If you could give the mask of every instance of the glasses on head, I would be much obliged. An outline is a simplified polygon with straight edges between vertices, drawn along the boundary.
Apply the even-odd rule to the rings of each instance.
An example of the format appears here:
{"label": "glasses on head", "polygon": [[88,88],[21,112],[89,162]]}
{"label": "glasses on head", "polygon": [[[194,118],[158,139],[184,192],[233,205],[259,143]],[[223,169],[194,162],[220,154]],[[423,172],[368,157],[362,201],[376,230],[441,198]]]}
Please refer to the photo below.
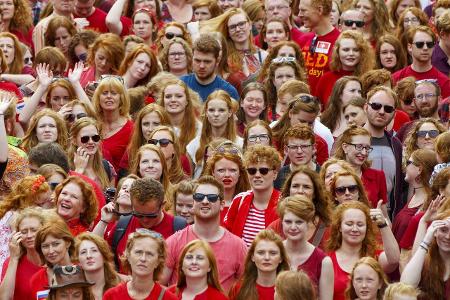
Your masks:
{"label": "glasses on head", "polygon": [[418,49],[422,49],[426,45],[428,49],[430,49],[434,47],[435,46],[435,42],[431,41],[429,42],[425,42],[422,41],[418,42],[413,42],[413,43]]}
{"label": "glasses on head", "polygon": [[160,212],[148,213],[141,213],[134,211],[132,211],[132,215],[139,219],[145,218],[149,218],[153,219],[157,218],[160,214]]}
{"label": "glasses on head", "polygon": [[313,38],[309,47],[309,52],[312,54],[314,54],[316,50],[318,38],[318,35],[315,35]]}
{"label": "glasses on head", "polygon": [[287,148],[290,150],[294,151],[298,151],[300,148],[302,152],[306,151],[308,148],[312,147],[312,144],[308,144],[310,145],[287,145]]}
{"label": "glasses on head", "polygon": [[181,35],[174,33],[170,32],[166,32],[165,35],[166,39],[170,40],[174,38],[174,37],[183,38],[183,37],[182,33]]}
{"label": "glasses on head", "polygon": [[352,20],[344,20],[343,22],[345,26],[350,27],[352,27],[354,23],[357,26],[355,27],[362,28],[365,24],[365,22],[364,21]]}
{"label": "glasses on head", "polygon": [[417,137],[425,138],[427,135],[431,138],[435,138],[441,133],[437,130],[420,130],[416,132]]}
{"label": "glasses on head", "polygon": [[52,80],[51,79],[51,83],[53,83],[59,80],[63,80],[68,81],[70,80],[66,77],[60,76],[54,76]]}
{"label": "glasses on head", "polygon": [[72,114],[68,114],[64,116],[64,117],[66,121],[71,123],[79,119],[87,116],[87,114],[85,113],[74,114],[70,113]]}
{"label": "glasses on head", "polygon": [[205,198],[209,201],[208,202],[214,203],[218,201],[220,198],[221,197],[217,194],[208,194],[198,193],[194,193],[193,196],[194,201],[198,202],[202,202]]}
{"label": "glasses on head", "polygon": [[258,172],[262,175],[267,175],[271,169],[269,168],[264,167],[260,168],[256,168],[250,167],[251,168],[247,168],[246,170],[249,175],[254,175]]}
{"label": "glasses on head", "polygon": [[96,134],[98,135],[88,136],[82,136],[80,139],[81,143],[83,143],[84,144],[89,142],[89,140],[91,140],[96,143],[100,141],[101,138],[100,135]]}
{"label": "glasses on head", "polygon": [[59,182],[48,182],[48,186],[49,185],[51,190],[54,191],[57,186],[58,186]]}
{"label": "glasses on head", "polygon": [[289,109],[292,109],[297,102],[299,101],[305,103],[317,102],[316,103],[319,101],[317,97],[309,95],[301,95],[296,98],[297,99],[292,100],[289,104]]}
{"label": "glasses on head", "polygon": [[170,144],[173,144],[173,140],[172,142],[171,140],[166,138],[161,138],[163,139],[152,139],[148,140],[148,144],[158,145],[158,144],[162,147],[166,147]]}
{"label": "glasses on head", "polygon": [[124,85],[124,80],[122,76],[109,74],[104,74],[106,75],[101,75],[100,77],[100,81],[101,81],[108,78],[112,78],[116,79],[121,82],[122,85]]}
{"label": "glasses on head", "polygon": [[272,60],[272,63],[276,63],[291,62],[295,62],[296,60],[296,58],[295,57],[285,56],[280,56],[282,57],[277,57]]}
{"label": "glasses on head", "polygon": [[436,79],[431,78],[429,79],[424,79],[415,81],[415,84],[416,86],[423,83],[428,83],[437,84],[438,82],[438,80]]}
{"label": "glasses on head", "polygon": [[345,194],[347,191],[347,189],[349,193],[354,194],[359,191],[359,189],[357,185],[349,185],[351,186],[346,186],[336,187],[335,190],[336,195],[339,196],[345,195]]}
{"label": "glasses on head", "polygon": [[252,135],[248,136],[248,141],[251,142],[257,142],[259,140],[261,142],[266,142],[270,140],[270,138],[268,134],[261,134],[257,135]]}
{"label": "glasses on head", "polygon": [[244,29],[247,23],[247,19],[246,21],[242,21],[236,24],[230,25],[228,26],[229,32],[234,32],[238,29],[242,30],[243,29]]}
{"label": "glasses on head", "polygon": [[365,150],[368,153],[372,152],[373,148],[370,146],[365,145],[361,144],[345,143],[353,146],[354,146],[356,150],[361,152],[361,151]]}
{"label": "glasses on head", "polygon": [[160,239],[164,239],[163,238],[162,234],[159,233],[145,228],[140,228],[136,229],[136,232],[143,234],[147,234],[154,238]]}
{"label": "glasses on head", "polygon": [[368,104],[373,110],[378,111],[382,108],[384,108],[384,112],[389,113],[390,113],[394,112],[395,108],[393,106],[387,105],[383,105],[379,103],[373,102],[372,103],[368,103]]}

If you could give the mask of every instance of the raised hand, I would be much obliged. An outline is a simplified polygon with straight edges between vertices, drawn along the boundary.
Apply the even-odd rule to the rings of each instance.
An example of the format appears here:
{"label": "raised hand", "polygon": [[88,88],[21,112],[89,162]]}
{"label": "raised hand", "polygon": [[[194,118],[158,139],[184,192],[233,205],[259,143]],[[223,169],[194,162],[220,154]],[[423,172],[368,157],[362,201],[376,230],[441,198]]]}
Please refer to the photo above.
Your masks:
{"label": "raised hand", "polygon": [[434,234],[438,229],[446,227],[450,225],[449,221],[450,221],[449,219],[445,219],[447,220],[434,220],[428,228],[424,238],[423,241],[424,242],[429,245],[431,244]]}
{"label": "raised hand", "polygon": [[17,258],[18,260],[22,254],[22,250],[20,246],[21,241],[23,240],[23,236],[21,232],[14,232],[11,237],[9,244],[9,250],[11,259],[12,258]]}
{"label": "raised hand", "polygon": [[79,173],[84,173],[88,165],[89,160],[89,156],[86,151],[83,147],[78,147],[75,153],[74,154],[74,161],[75,171]]}
{"label": "raised hand", "polygon": [[39,84],[43,86],[48,87],[51,83],[53,79],[53,74],[48,64],[38,64],[37,68],[36,66],[36,71]]}
{"label": "raised hand", "polygon": [[114,202],[110,202],[101,208],[101,220],[103,220],[105,222],[110,223],[114,218],[115,203]]}
{"label": "raised hand", "polygon": [[430,222],[435,221],[438,210],[440,207],[444,202],[446,200],[444,195],[439,195],[434,199],[432,200],[423,217],[423,220],[426,222]]}
{"label": "raised hand", "polygon": [[13,99],[12,95],[4,94],[0,97],[0,115],[3,115],[6,111],[10,105]]}
{"label": "raised hand", "polygon": [[77,62],[74,67],[74,68],[69,70],[68,77],[69,81],[73,84],[74,83],[79,82],[82,73],[84,68],[84,66],[83,62]]}
{"label": "raised hand", "polygon": [[378,227],[384,227],[387,223],[382,211],[381,207],[383,203],[383,200],[379,200],[377,204],[377,208],[373,209],[370,209],[370,216],[373,221],[374,222],[375,222]]}

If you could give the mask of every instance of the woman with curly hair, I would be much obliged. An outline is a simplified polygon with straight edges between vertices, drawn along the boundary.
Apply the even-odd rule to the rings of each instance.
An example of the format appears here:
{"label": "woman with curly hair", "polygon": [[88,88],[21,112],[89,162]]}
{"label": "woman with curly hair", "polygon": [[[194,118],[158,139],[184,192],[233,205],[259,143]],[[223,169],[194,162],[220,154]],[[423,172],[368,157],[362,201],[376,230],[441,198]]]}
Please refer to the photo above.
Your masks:
{"label": "woman with curly hair", "polygon": [[298,195],[284,198],[278,205],[278,213],[282,222],[282,228],[283,234],[286,238],[283,243],[288,257],[291,270],[304,271],[309,277],[318,295],[318,299],[329,300],[333,299],[333,288],[331,284],[334,278],[332,262],[320,248],[308,241],[308,233],[310,225],[314,222],[316,213],[314,208],[314,204],[305,196]]}
{"label": "woman with curly hair", "polygon": [[10,1],[4,0],[0,3],[0,7],[2,11],[2,19],[3,31],[11,32],[13,34],[23,43],[29,47],[33,47],[32,34],[34,28],[33,23],[31,7],[29,2],[25,0],[16,0]]}
{"label": "woman with curly hair", "polygon": [[446,210],[438,214],[436,218],[428,228],[422,241],[403,271],[400,282],[408,284],[420,289],[422,298],[419,299],[448,299],[450,295],[449,289],[447,287],[449,283],[449,258],[450,250],[448,244],[448,238],[450,231],[450,211]]}
{"label": "woman with curly hair", "polygon": [[192,48],[192,41],[191,36],[189,32],[184,25],[177,22],[169,22],[164,25],[164,27],[159,30],[155,43],[157,46],[157,53],[162,53],[163,49],[166,48],[170,40],[176,37],[180,38],[186,41],[186,43]]}
{"label": "woman with curly hair", "polygon": [[96,283],[89,288],[96,299],[102,299],[104,293],[109,289],[114,287],[120,283],[120,279],[115,269],[114,262],[114,257],[107,242],[100,237],[92,233],[86,232],[76,236],[75,242],[74,261],[78,262],[82,268],[88,282],[92,282]]}
{"label": "woman with curly hair", "polygon": [[94,190],[86,181],[77,176],[70,176],[60,184],[59,184],[55,190],[56,212],[67,224],[73,236],[76,236],[92,227],[93,223],[97,216],[99,210],[98,203]]}
{"label": "woman with curly hair", "polygon": [[194,178],[198,178],[202,172],[204,166],[203,162],[206,146],[213,140],[219,138],[225,138],[235,143],[240,148],[242,149],[243,139],[237,135],[236,124],[234,120],[235,105],[234,100],[230,97],[228,93],[222,90],[217,90],[210,94],[204,103],[203,112],[203,117],[201,133],[194,138],[186,147],[186,151],[194,166]]}
{"label": "woman with curly hair", "polygon": [[405,50],[402,45],[399,39],[395,36],[391,34],[386,34],[377,39],[377,44],[375,49],[376,53],[376,62],[377,68],[383,68],[387,70],[393,74],[397,71],[404,68],[406,66],[407,62]]}
{"label": "woman with curly hair", "polygon": [[334,85],[329,98],[327,101],[326,106],[323,106],[324,110],[320,119],[323,124],[331,130],[333,137],[338,138],[347,127],[343,112],[343,107],[352,99],[356,97],[361,97],[363,92],[361,81],[355,76],[344,76],[336,81]]}
{"label": "woman with curly hair", "polygon": [[266,91],[264,85],[257,82],[252,82],[247,85],[242,92],[239,101],[239,108],[236,114],[237,119],[237,123],[238,135],[243,136],[245,130],[248,125],[252,122],[256,120],[260,120],[267,121],[268,101],[268,96]]}
{"label": "woman with curly hair", "polygon": [[[376,259],[385,273],[389,273],[395,270],[398,265],[400,253],[399,249],[391,230],[382,214],[379,208],[370,210],[366,204],[358,201],[350,201],[340,204],[335,210],[332,219],[330,238],[328,244],[329,255],[333,263],[334,275],[334,300],[345,300],[345,291],[350,280],[349,276],[357,261],[362,257],[369,256]],[[375,226],[377,226],[381,235],[382,243],[382,248],[377,243],[376,239]]]}
{"label": "woman with curly hair", "polygon": [[77,32],[76,28],[72,21],[65,17],[61,16],[54,16],[50,21],[45,32],[45,46],[49,46],[56,47],[63,53],[70,63],[69,46],[71,42],[72,38]]}
{"label": "woman with curly hair", "polygon": [[353,0],[353,7],[363,13],[365,25],[363,31],[364,36],[366,40],[370,42],[374,48],[377,42],[377,38],[381,36],[386,33],[390,32],[390,26],[388,9],[384,1],[376,0]]}
{"label": "woman with curly hair", "polygon": [[121,160],[119,165],[120,169],[119,174],[121,175],[125,173],[134,162],[138,149],[147,143],[150,138],[151,132],[157,127],[161,125],[170,125],[169,117],[166,111],[162,106],[153,103],[147,105],[139,111],[134,122],[134,126],[128,147]]}
{"label": "woman with curly hair", "polygon": [[186,41],[177,37],[175,37],[169,41],[167,47],[163,48],[162,52],[159,55],[159,59],[163,68],[163,70],[171,73],[178,77],[185,75],[192,72],[193,53],[190,47]]}
{"label": "woman with curly hair", "polygon": [[282,241],[280,237],[271,230],[261,230],[256,236],[249,248],[245,261],[245,269],[241,279],[230,291],[230,300],[246,300],[269,299],[274,297],[275,291],[275,283],[277,275],[283,271],[289,270],[289,260]]}
{"label": "woman with curly hair", "polygon": [[326,107],[334,85],[339,78],[352,75],[358,77],[373,69],[374,65],[374,51],[360,32],[353,30],[348,30],[341,33],[334,46],[330,66],[330,71],[324,74],[319,80],[317,85],[317,89],[313,94],[318,96],[323,106]]}
{"label": "woman with curly hair", "polygon": [[383,298],[384,292],[388,284],[388,280],[378,261],[371,257],[364,257],[356,262],[350,275],[350,284],[347,288],[346,293],[346,299],[351,300],[363,299],[372,300],[382,300]]}
{"label": "woman with curly hair", "polygon": [[127,89],[148,84],[152,77],[156,75],[160,70],[157,58],[153,51],[147,46],[143,44],[140,44],[133,48],[133,49],[124,59],[120,67],[118,74],[123,76],[124,84]]}
{"label": "woman with curly hair", "polygon": [[40,143],[50,143],[55,142],[59,144],[63,149],[66,149],[68,144],[68,135],[66,125],[64,121],[59,114],[49,109],[43,109],[33,116],[24,137],[23,136],[21,147],[24,151],[28,152],[33,147]]}

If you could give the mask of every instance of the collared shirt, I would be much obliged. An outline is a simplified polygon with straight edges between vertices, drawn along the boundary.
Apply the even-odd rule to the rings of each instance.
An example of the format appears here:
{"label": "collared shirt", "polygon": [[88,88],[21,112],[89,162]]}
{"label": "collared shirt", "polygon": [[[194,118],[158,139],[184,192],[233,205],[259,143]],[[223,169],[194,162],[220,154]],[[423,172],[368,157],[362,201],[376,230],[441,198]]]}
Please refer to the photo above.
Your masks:
{"label": "collared shirt", "polygon": [[[44,36],[47,29],[49,23],[52,18],[59,15],[54,11],[52,14],[45,18],[40,21],[39,22],[35,27],[33,31],[32,38],[34,46],[35,52],[36,53],[38,53],[44,46],[45,48],[45,38]],[[73,16],[71,16],[72,21],[73,20]]]}
{"label": "collared shirt", "polygon": [[449,76],[450,72],[449,58],[439,45],[440,44],[436,44],[433,51],[432,56],[432,65],[436,68],[441,72],[448,76]]}

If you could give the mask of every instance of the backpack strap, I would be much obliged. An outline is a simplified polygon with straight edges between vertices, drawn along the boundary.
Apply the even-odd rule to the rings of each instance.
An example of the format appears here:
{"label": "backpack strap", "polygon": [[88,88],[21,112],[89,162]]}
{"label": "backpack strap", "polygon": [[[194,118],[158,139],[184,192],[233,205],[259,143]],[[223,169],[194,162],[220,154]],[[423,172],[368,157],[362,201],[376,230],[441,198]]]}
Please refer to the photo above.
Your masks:
{"label": "backpack strap", "polygon": [[166,290],[164,290],[166,289],[162,287],[162,289],[158,297],[158,300],[162,300],[164,296]]}
{"label": "backpack strap", "polygon": [[112,178],[112,172],[111,167],[108,161],[104,159],[103,158],[102,163],[104,168],[106,173],[107,173],[108,179],[111,180]]}
{"label": "backpack strap", "polygon": [[121,216],[118,221],[116,227],[116,228],[113,234],[112,247],[111,246],[114,255],[114,259],[117,271],[118,270],[119,270],[120,263],[119,262],[119,258],[117,253],[117,248],[120,241],[123,237],[125,233],[129,223],[131,221],[132,215],[127,215],[129,216]]}
{"label": "backpack strap", "polygon": [[326,227],[324,223],[322,222],[320,222],[319,227],[316,232],[313,238],[312,244],[317,247],[320,243],[324,235],[324,234]]}
{"label": "backpack strap", "polygon": [[174,216],[173,225],[173,231],[175,232],[179,231],[183,229],[187,226],[187,224],[186,220],[182,217],[178,216]]}

